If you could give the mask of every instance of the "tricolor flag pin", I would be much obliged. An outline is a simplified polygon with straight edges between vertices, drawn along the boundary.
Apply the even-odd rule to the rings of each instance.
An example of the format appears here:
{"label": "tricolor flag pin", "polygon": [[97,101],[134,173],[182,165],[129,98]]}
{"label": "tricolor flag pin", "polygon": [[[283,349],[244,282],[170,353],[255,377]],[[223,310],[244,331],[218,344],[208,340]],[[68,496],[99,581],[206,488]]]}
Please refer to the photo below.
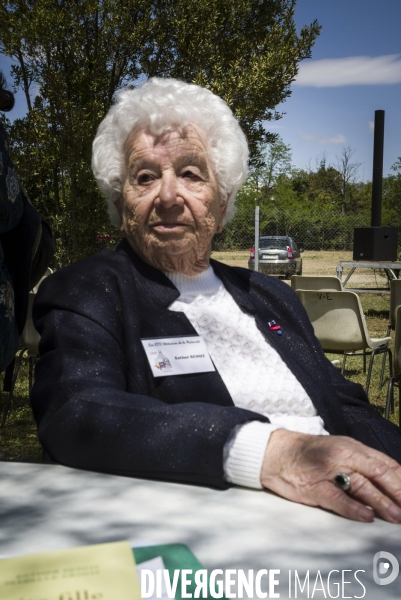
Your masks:
{"label": "tricolor flag pin", "polygon": [[272,321],[268,322],[269,327],[271,331],[276,331],[278,335],[282,335],[282,331],[281,326],[277,324],[273,319]]}

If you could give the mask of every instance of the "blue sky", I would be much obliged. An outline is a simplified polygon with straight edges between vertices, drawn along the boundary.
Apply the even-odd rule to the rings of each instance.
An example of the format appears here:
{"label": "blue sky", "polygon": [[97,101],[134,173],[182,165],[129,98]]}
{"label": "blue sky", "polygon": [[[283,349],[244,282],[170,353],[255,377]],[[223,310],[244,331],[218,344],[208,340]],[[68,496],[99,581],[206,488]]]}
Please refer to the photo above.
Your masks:
{"label": "blue sky", "polygon": [[[401,0],[298,0],[295,17],[298,28],[317,19],[322,26],[322,31],[312,51],[312,58],[302,62],[298,79],[292,87],[292,96],[277,109],[286,113],[282,119],[274,124],[266,123],[267,129],[279,133],[285,143],[291,146],[294,164],[299,168],[314,167],[324,153],[328,164],[334,164],[344,147],[350,147],[355,150],[352,161],[362,163],[359,172],[359,178],[365,180],[371,179],[373,154],[373,132],[374,112],[378,109],[385,110],[384,174],[389,174],[391,166],[401,154]],[[17,95],[16,107],[10,116],[21,116],[27,111],[23,95],[21,91]],[[0,66],[7,76],[11,61],[0,55]]]}
{"label": "blue sky", "polygon": [[350,147],[355,150],[352,161],[363,163],[359,170],[359,179],[371,180],[373,156],[373,133],[374,111],[385,110],[384,174],[389,174],[391,166],[401,154],[401,0],[298,0],[295,17],[298,28],[317,19],[322,26],[322,31],[312,51],[312,59],[302,61],[298,81],[293,85],[291,97],[277,108],[286,113],[273,129],[267,123],[267,128],[280,134],[286,144],[292,146],[293,162],[299,168],[311,166],[315,168],[317,158],[325,154],[327,162],[334,165],[343,147]]}

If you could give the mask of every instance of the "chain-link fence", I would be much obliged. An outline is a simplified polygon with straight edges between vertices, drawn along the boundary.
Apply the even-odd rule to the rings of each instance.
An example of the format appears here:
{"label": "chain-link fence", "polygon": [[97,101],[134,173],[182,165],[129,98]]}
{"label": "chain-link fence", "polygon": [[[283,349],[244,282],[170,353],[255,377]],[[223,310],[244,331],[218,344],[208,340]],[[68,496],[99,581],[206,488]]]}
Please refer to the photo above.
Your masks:
{"label": "chain-link fence", "polygon": [[[370,216],[368,212],[357,214],[336,214],[328,211],[312,213],[274,207],[270,208],[260,206],[260,236],[267,235],[287,235],[292,237],[300,247],[306,250],[352,250],[353,245],[354,227],[370,226]],[[248,250],[254,245],[254,206],[240,206],[234,218],[213,241],[213,251],[238,250]],[[393,225],[390,223],[381,223],[385,225]]]}

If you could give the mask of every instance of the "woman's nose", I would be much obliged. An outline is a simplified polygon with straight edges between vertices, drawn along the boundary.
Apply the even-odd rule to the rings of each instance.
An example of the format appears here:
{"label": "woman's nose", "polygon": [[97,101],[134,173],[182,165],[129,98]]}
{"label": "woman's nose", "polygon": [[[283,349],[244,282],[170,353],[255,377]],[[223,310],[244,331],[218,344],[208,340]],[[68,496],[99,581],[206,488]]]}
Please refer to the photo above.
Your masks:
{"label": "woman's nose", "polygon": [[162,174],[160,185],[158,201],[159,201],[159,204],[166,208],[169,208],[175,205],[184,203],[182,199],[178,194],[178,179],[175,174],[166,172]]}

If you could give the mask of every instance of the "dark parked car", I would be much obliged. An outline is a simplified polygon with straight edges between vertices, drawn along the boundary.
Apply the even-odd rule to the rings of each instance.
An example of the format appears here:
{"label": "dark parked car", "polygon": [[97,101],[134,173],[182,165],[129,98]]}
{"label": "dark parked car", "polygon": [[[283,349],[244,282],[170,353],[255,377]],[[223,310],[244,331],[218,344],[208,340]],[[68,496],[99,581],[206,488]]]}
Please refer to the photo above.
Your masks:
{"label": "dark parked car", "polygon": [[[285,236],[264,236],[259,238],[259,272],[290,278],[293,274],[302,275],[302,262],[301,253],[304,249],[299,249],[296,243],[291,237]],[[255,266],[255,249],[253,246],[248,263],[249,269],[254,270]]]}

